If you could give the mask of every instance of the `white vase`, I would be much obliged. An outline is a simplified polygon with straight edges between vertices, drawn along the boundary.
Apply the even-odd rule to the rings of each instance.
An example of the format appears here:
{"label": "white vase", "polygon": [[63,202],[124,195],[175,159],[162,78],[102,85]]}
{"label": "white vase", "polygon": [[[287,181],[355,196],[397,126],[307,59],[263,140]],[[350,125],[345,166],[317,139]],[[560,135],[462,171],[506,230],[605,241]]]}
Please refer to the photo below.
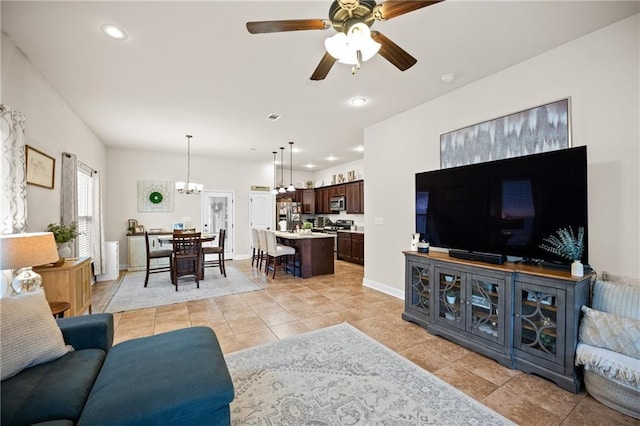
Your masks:
{"label": "white vase", "polygon": [[455,304],[456,300],[456,296],[454,295],[446,295],[446,299],[448,304]]}
{"label": "white vase", "polygon": [[58,247],[58,254],[61,259],[67,258],[71,256],[71,247],[67,244],[69,243],[60,243]]}
{"label": "white vase", "polygon": [[577,277],[582,277],[584,274],[584,269],[583,265],[580,260],[574,260],[574,261],[571,265],[571,275]]}

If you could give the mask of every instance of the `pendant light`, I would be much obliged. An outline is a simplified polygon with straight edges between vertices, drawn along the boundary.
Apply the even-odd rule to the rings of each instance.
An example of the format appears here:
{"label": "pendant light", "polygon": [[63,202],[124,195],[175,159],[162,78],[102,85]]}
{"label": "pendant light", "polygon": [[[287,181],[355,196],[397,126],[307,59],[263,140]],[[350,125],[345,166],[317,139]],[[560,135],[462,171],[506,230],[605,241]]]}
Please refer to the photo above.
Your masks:
{"label": "pendant light", "polygon": [[294,142],[292,141],[289,142],[290,148],[290,184],[288,188],[287,189],[288,192],[295,192],[295,189],[292,178],[292,158],[293,146]]}
{"label": "pendant light", "polygon": [[287,192],[284,186],[284,174],[283,176],[284,171],[283,166],[283,153],[285,148],[284,147],[280,147],[281,161],[281,165],[280,163],[281,169],[281,185],[278,191],[279,193],[283,193]]}
{"label": "pendant light", "polygon": [[276,186],[276,176],[277,172],[276,165],[276,159],[277,151],[273,151],[273,182],[274,182],[272,191],[271,192],[272,195],[276,195],[278,194],[278,190]]}
{"label": "pendant light", "polygon": [[184,135],[187,137],[188,149],[187,175],[186,182],[175,182],[176,189],[179,194],[191,194],[198,195],[203,189],[203,184],[199,184],[190,182],[190,141],[193,135]]}

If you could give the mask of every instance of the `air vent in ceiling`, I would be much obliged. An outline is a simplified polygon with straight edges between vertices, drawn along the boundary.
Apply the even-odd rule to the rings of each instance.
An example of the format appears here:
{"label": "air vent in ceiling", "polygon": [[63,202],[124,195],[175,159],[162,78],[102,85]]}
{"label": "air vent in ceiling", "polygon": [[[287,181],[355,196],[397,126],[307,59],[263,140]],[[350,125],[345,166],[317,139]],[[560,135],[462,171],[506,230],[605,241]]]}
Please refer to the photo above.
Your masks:
{"label": "air vent in ceiling", "polygon": [[267,116],[267,120],[270,121],[276,121],[280,119],[280,115],[279,114],[271,113]]}

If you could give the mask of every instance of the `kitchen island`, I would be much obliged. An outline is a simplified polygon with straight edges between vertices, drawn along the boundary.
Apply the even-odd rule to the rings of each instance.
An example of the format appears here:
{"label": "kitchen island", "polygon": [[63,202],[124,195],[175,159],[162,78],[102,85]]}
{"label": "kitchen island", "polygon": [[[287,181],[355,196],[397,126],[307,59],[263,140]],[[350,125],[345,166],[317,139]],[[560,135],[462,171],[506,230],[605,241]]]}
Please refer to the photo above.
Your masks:
{"label": "kitchen island", "polygon": [[313,232],[308,234],[303,233],[275,232],[277,238],[279,243],[296,248],[296,271],[297,275],[303,278],[308,278],[313,276],[329,274],[334,274],[334,236],[330,234]]}

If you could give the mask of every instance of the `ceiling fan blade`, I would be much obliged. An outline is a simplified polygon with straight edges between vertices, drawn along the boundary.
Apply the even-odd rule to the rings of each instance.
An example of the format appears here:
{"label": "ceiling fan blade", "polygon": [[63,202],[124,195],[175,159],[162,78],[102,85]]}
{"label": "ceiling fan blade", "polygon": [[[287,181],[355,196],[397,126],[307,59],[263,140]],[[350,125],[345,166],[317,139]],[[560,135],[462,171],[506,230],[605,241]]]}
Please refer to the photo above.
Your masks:
{"label": "ceiling fan blade", "polygon": [[391,0],[381,3],[378,7],[377,11],[379,14],[379,18],[376,14],[376,19],[381,19],[385,20],[394,18],[427,6],[441,2],[444,0],[422,1],[414,1],[410,0],[404,1],[396,1]]}
{"label": "ceiling fan blade", "polygon": [[299,20],[262,21],[250,22],[246,23],[247,30],[252,34],[267,33],[304,30],[323,30],[331,27],[331,22],[323,19],[303,19]]}
{"label": "ceiling fan blade", "polygon": [[384,35],[377,31],[371,31],[371,38],[382,45],[378,53],[402,71],[404,71],[414,65],[417,61],[415,58]]}
{"label": "ceiling fan blade", "polygon": [[332,67],[337,60],[326,51],[323,57],[314,71],[310,79],[317,81],[325,79]]}

